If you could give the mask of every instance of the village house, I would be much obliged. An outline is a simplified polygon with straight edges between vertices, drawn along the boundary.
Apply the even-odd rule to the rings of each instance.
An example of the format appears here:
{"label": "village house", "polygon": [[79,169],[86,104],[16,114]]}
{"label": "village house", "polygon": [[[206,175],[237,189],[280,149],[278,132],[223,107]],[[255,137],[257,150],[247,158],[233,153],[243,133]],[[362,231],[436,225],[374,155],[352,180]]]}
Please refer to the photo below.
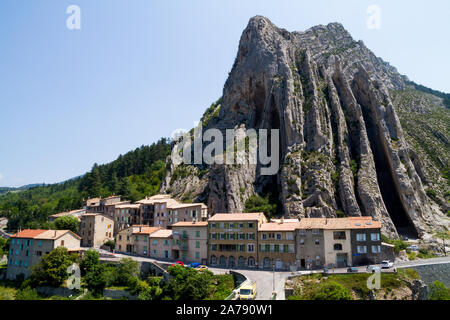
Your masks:
{"label": "village house", "polygon": [[165,229],[161,229],[157,231],[150,234],[150,257],[157,259],[172,259],[172,241],[173,239],[172,234],[172,230]]}
{"label": "village house", "polygon": [[103,244],[109,240],[114,240],[113,229],[114,231],[114,223],[113,219],[101,214],[87,213],[81,216],[81,221],[78,234],[82,237],[81,246],[86,247],[91,247],[100,248]]}
{"label": "village house", "polygon": [[31,273],[31,267],[39,263],[43,256],[60,246],[68,248],[70,250],[80,250],[80,237],[71,231],[67,230],[41,230],[25,229],[11,236],[7,269],[7,279],[11,280],[15,280],[23,275],[24,278],[28,278]]}
{"label": "village house", "polygon": [[115,208],[114,220],[115,224],[114,234],[116,234],[122,230],[127,228],[133,225],[143,225],[141,221],[142,221],[141,213],[140,208],[141,204],[122,204],[120,205],[116,205]]}
{"label": "village house", "polygon": [[115,250],[121,252],[128,253],[137,254],[137,242],[142,240],[138,237],[136,242],[136,236],[132,236],[142,232],[143,228],[148,227],[144,225],[134,225],[121,230],[115,237],[116,242],[115,245]]}
{"label": "village house", "polygon": [[186,263],[192,263],[194,262],[203,264],[207,264],[207,251],[208,229],[208,221],[197,221],[195,220],[191,222],[177,222],[171,226],[173,238],[172,256],[174,260],[179,259]]}
{"label": "village house", "polygon": [[383,259],[384,253],[382,253],[384,244],[382,246],[381,237],[381,221],[373,221],[371,217],[349,217],[351,242],[352,261],[354,265],[358,265],[379,264]]}
{"label": "village house", "polygon": [[208,249],[208,262],[213,266],[227,267],[230,268],[241,267],[258,268],[258,230],[262,224],[268,222],[263,213],[219,213],[208,219],[209,244]]}
{"label": "village house", "polygon": [[259,267],[264,269],[287,270],[296,269],[295,235],[296,228],[298,227],[299,221],[297,220],[287,222],[283,219],[280,220],[261,224],[258,230],[258,251]]}
{"label": "village house", "polygon": [[142,219],[143,217],[144,224],[149,223],[149,225],[157,227],[166,228],[177,222],[182,222],[198,220],[199,221],[206,221],[208,218],[208,213],[207,206],[202,203],[182,203],[170,197],[170,195],[156,195],[136,202],[141,205]]}
{"label": "village house", "polygon": [[303,218],[299,223],[296,232],[296,245],[297,267],[301,269],[312,269],[321,268],[325,265],[324,233],[322,227],[324,223],[324,218]]}
{"label": "village house", "polygon": [[155,227],[151,227],[141,226],[136,230],[135,229],[133,233],[132,234],[134,245],[133,249],[136,254],[144,256],[150,256],[150,235],[159,230],[161,229]]}

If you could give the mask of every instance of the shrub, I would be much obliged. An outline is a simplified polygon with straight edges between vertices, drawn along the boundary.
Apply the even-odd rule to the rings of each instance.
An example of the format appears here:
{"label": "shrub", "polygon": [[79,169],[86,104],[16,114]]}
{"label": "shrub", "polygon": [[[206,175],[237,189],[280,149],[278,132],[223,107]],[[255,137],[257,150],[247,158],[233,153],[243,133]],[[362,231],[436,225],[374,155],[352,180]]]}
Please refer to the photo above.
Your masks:
{"label": "shrub", "polygon": [[136,278],[138,278],[139,274],[139,266],[138,262],[130,258],[125,258],[119,261],[118,269],[117,284],[126,286],[131,287],[135,284]]}
{"label": "shrub", "polygon": [[63,247],[58,247],[52,251],[48,254],[44,256],[40,262],[32,268],[30,279],[30,283],[34,286],[46,286],[57,287],[61,286],[68,277],[67,268],[73,263],[71,257],[69,256],[67,248]]}
{"label": "shrub", "polygon": [[97,251],[90,249],[88,250],[87,250],[84,256],[81,260],[80,262],[80,266],[81,274],[85,275],[91,271],[94,267],[100,264],[99,255]]}
{"label": "shrub", "polygon": [[430,285],[430,289],[429,300],[450,300],[450,289],[446,288],[444,284],[437,280],[432,284]]}
{"label": "shrub", "polygon": [[27,287],[17,291],[15,297],[16,300],[39,300],[41,299],[39,295],[36,290],[29,287]]}
{"label": "shrub", "polygon": [[59,230],[71,230],[72,232],[77,233],[78,231],[79,224],[79,220],[75,217],[71,216],[64,216],[56,219],[54,222],[55,227]]}
{"label": "shrub", "polygon": [[115,240],[109,240],[105,242],[104,245],[109,247],[111,252],[112,251],[115,249]]}
{"label": "shrub", "polygon": [[319,286],[313,295],[313,300],[352,300],[351,295],[348,289],[336,282],[329,282],[319,285]]}

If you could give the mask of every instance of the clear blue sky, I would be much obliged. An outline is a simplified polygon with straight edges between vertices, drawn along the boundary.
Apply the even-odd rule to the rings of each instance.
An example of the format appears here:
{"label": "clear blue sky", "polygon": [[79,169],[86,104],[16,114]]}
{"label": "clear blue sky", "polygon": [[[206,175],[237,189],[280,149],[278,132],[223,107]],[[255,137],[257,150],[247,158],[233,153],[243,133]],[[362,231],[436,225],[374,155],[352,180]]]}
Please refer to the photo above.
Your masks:
{"label": "clear blue sky", "polygon": [[[235,58],[241,33],[246,26],[249,18],[255,15],[265,15],[277,25],[291,31],[302,31],[315,25],[338,21],[358,40],[362,40],[374,53],[395,66],[412,80],[438,90],[450,92],[449,38],[450,24],[450,1],[330,1],[196,0],[189,1],[113,0],[0,0],[0,7],[0,175],[0,186],[18,186],[31,183],[54,183],[85,173],[96,162],[100,164],[110,162],[118,156],[143,144],[149,144],[179,128],[190,129],[209,104],[221,96],[224,83]],[[366,8],[375,3],[381,8],[381,30],[371,30],[366,27]],[[81,30],[68,30],[66,8],[73,3],[81,8]]]}

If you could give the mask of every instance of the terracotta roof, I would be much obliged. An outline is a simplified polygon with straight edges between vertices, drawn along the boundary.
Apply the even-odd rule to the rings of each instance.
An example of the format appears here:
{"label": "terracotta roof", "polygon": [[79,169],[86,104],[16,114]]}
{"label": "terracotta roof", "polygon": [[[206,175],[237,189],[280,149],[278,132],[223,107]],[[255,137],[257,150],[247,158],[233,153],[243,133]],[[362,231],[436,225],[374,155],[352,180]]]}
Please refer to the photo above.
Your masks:
{"label": "terracotta roof", "polygon": [[36,229],[25,229],[15,234],[11,235],[11,238],[28,238],[32,239],[39,235],[40,234],[47,231],[48,230]]}
{"label": "terracotta roof", "polygon": [[330,230],[343,229],[364,229],[381,228],[381,222],[372,220],[372,217],[348,217],[346,218],[304,218],[300,220],[299,227],[301,229],[326,229]]}
{"label": "terracotta roof", "polygon": [[20,238],[40,239],[51,240],[55,240],[69,232],[70,233],[76,237],[76,238],[81,239],[81,237],[69,230],[52,230],[32,229],[27,229],[22,231],[11,236],[11,237]]}
{"label": "terracotta roof", "polygon": [[149,227],[145,226],[147,227],[140,227],[142,228],[139,232],[139,229],[136,230],[138,230],[137,232],[133,232],[133,234],[136,234],[149,235],[161,229],[157,227]]}
{"label": "terracotta roof", "polygon": [[299,227],[299,223],[298,221],[296,222],[290,222],[278,223],[276,222],[264,223],[259,227],[258,231],[295,231],[295,229]]}
{"label": "terracotta roof", "polygon": [[161,229],[155,232],[150,235],[150,238],[168,238],[172,237],[172,230],[165,229]]}
{"label": "terracotta roof", "polygon": [[70,233],[74,236],[79,239],[81,239],[81,237],[69,230],[46,230],[46,232],[42,233],[35,237],[35,239],[42,239],[51,240],[55,240],[68,233]]}
{"label": "terracotta roof", "polygon": [[207,220],[212,222],[217,221],[249,221],[260,220],[264,218],[264,213],[261,212],[257,213],[218,213]]}
{"label": "terracotta roof", "polygon": [[198,222],[179,222],[172,224],[172,227],[205,227],[209,224],[208,223],[207,221],[202,221]]}

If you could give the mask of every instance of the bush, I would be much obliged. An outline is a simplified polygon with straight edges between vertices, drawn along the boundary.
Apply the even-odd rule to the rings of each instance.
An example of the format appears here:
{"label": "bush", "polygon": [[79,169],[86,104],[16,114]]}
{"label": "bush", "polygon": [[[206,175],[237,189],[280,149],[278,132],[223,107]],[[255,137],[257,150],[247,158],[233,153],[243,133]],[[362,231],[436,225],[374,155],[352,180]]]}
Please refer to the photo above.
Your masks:
{"label": "bush", "polygon": [[351,295],[348,289],[336,282],[328,282],[320,285],[319,286],[313,295],[312,299],[315,300],[352,300]]}
{"label": "bush", "polygon": [[115,249],[115,240],[109,240],[105,242],[104,245],[109,247],[111,252],[112,251]]}
{"label": "bush", "polygon": [[88,250],[87,250],[84,256],[81,260],[80,263],[80,267],[81,275],[85,275],[91,271],[94,267],[100,264],[99,255],[97,251],[90,249]]}
{"label": "bush", "polygon": [[75,233],[78,233],[79,221],[76,217],[70,216],[64,216],[56,219],[54,222],[55,227],[59,230],[69,230]]}
{"label": "bush", "polygon": [[437,280],[432,284],[430,285],[430,289],[429,300],[450,300],[450,289],[446,288],[444,284]]}
{"label": "bush", "polygon": [[40,262],[32,268],[30,279],[30,283],[34,286],[43,286],[60,287],[68,277],[67,268],[73,263],[72,259],[69,255],[67,248],[63,247],[58,247],[52,251],[48,254],[44,256]]}
{"label": "bush", "polygon": [[139,266],[138,262],[130,258],[125,258],[120,260],[118,267],[118,269],[117,284],[132,287],[134,286],[137,278],[138,278],[139,274]]}
{"label": "bush", "polygon": [[39,300],[41,299],[39,295],[36,290],[29,287],[27,287],[17,291],[15,297],[16,300]]}

